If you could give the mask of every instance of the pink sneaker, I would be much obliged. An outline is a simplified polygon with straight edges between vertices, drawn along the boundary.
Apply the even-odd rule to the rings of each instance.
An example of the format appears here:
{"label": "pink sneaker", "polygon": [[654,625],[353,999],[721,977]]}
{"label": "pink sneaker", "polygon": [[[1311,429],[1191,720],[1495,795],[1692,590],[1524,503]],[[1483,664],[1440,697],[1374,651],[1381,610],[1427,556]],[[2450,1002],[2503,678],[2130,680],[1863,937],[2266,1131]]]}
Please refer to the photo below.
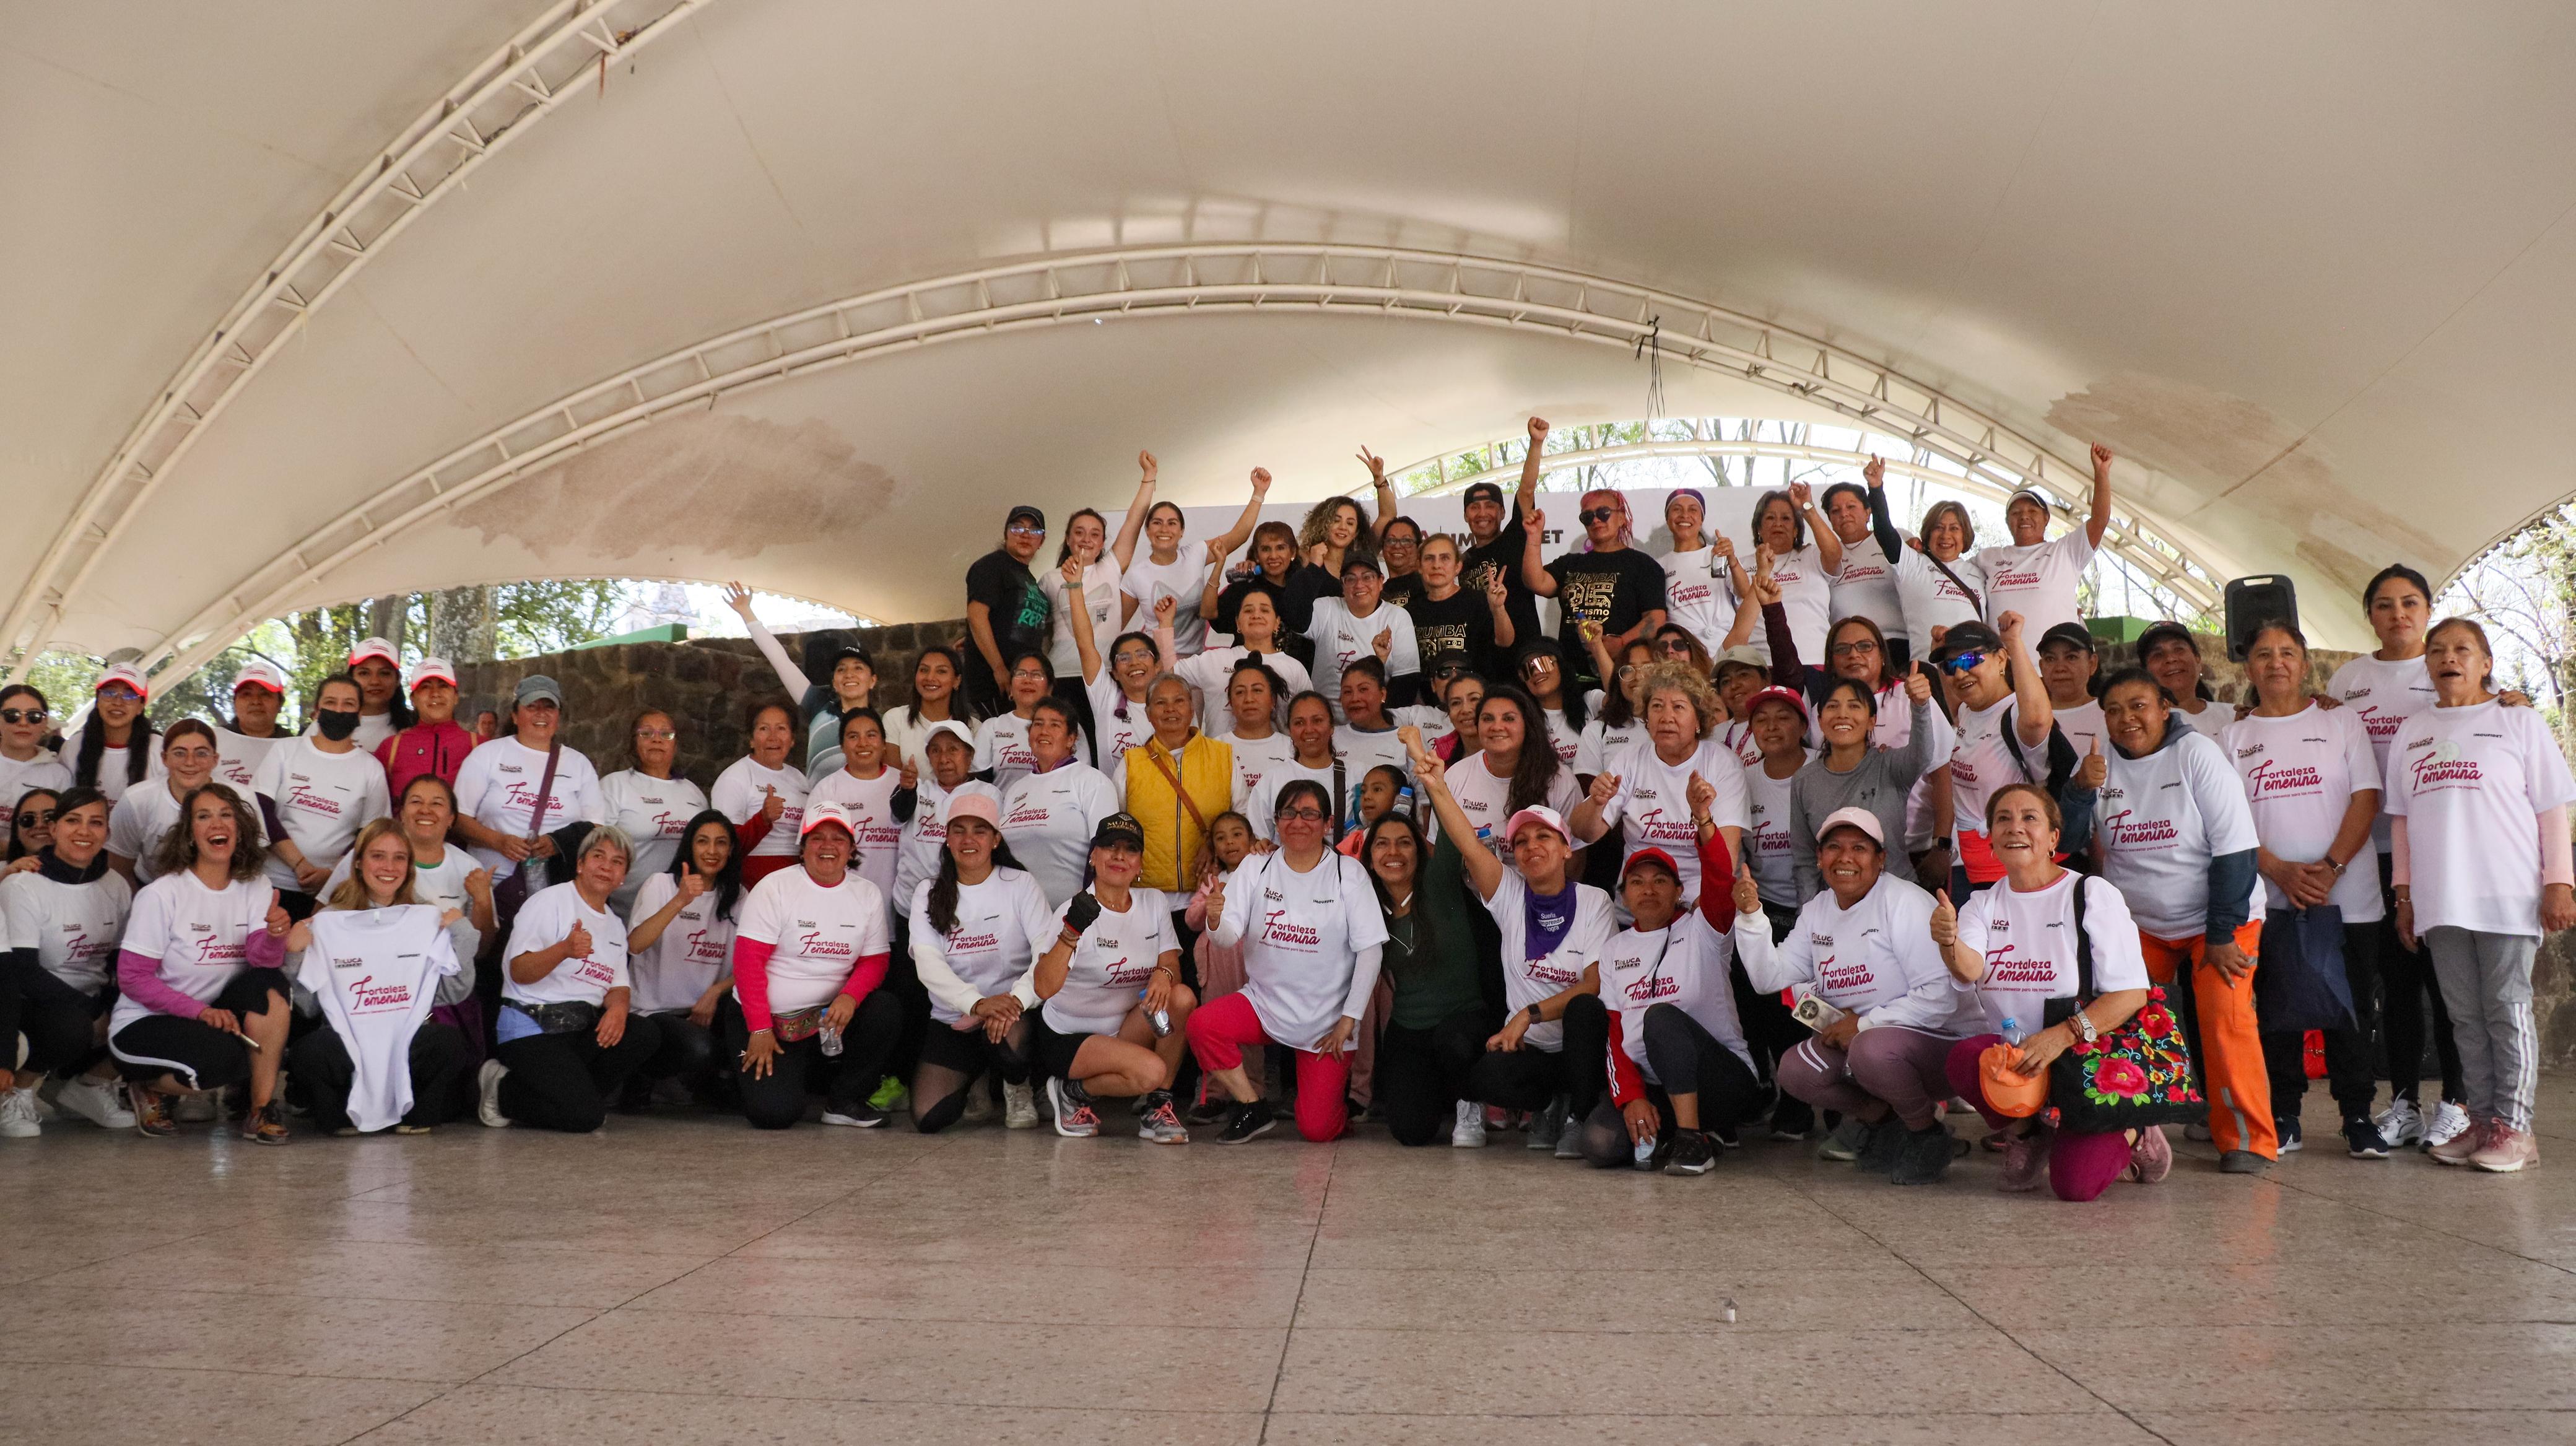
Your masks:
{"label": "pink sneaker", "polygon": [[2535,1136],[2528,1132],[2517,1130],[2499,1120],[2490,1122],[2485,1143],[2469,1157],[2467,1163],[2481,1170],[2498,1173],[2513,1173],[2540,1162]]}
{"label": "pink sneaker", "polygon": [[2475,1155],[2487,1147],[2499,1122],[2480,1118],[2473,1119],[2469,1127],[2451,1138],[2429,1148],[2428,1153],[2437,1164],[2456,1167],[2468,1166]]}
{"label": "pink sneaker", "polygon": [[2170,1143],[2161,1126],[2148,1126],[2141,1130],[2133,1143],[2131,1161],[2123,1176],[2134,1183],[2149,1185],[2161,1182],[2170,1172],[2174,1158]]}
{"label": "pink sneaker", "polygon": [[2008,1137],[2004,1147],[2004,1167],[1998,1186],[1999,1191],[2024,1192],[2036,1189],[2044,1177],[2053,1132],[2047,1126],[2036,1125],[2026,1133]]}

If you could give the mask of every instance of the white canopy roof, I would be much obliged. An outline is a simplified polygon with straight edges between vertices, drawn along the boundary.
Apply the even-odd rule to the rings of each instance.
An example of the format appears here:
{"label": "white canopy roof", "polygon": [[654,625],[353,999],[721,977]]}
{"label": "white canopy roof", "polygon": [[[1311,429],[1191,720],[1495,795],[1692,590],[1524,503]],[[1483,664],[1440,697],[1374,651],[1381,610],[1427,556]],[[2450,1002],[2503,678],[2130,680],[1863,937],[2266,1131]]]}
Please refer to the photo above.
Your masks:
{"label": "white canopy roof", "polygon": [[8,635],[192,663],[262,616],[358,595],[533,576],[729,577],[880,617],[946,616],[1007,503],[1124,505],[1142,444],[1182,502],[1229,502],[1258,463],[1293,497],[1350,489],[1360,443],[1399,462],[1513,432],[1531,411],[1565,424],[1645,413],[1634,331],[1661,317],[1668,410],[1865,423],[2078,497],[2087,442],[2114,447],[2124,516],[2219,577],[2290,572],[2322,642],[2355,638],[2351,589],[2390,558],[2442,575],[2576,488],[2550,418],[2576,382],[2576,40],[2561,5],[1846,4],[855,3],[851,0],[457,0],[384,7],[9,0],[0,6],[0,410]]}

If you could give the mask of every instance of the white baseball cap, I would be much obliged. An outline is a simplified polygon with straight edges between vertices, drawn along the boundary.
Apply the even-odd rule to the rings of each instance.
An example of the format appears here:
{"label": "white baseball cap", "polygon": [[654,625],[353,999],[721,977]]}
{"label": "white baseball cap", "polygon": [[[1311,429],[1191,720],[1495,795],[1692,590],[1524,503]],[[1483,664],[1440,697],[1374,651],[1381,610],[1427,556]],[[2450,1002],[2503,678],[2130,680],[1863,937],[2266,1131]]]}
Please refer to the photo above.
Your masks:
{"label": "white baseball cap", "polygon": [[370,659],[382,659],[400,669],[399,650],[389,641],[383,638],[371,637],[359,642],[352,650],[348,658],[348,666],[354,667],[361,662]]}
{"label": "white baseball cap", "polygon": [[1837,827],[1850,826],[1859,829],[1883,850],[1886,846],[1883,828],[1877,816],[1869,810],[1855,806],[1845,806],[1830,813],[1818,826],[1816,837],[1819,843]]}
{"label": "white baseball cap", "polygon": [[102,691],[111,684],[121,684],[132,690],[138,697],[148,699],[150,695],[148,682],[143,672],[132,663],[118,663],[107,666],[94,688],[94,692]]}
{"label": "white baseball cap", "polygon": [[286,680],[281,670],[267,660],[254,658],[246,662],[237,673],[234,688],[235,693],[245,686],[256,686],[282,696],[286,690]]}
{"label": "white baseball cap", "polygon": [[837,802],[829,800],[810,801],[805,807],[799,829],[800,838],[827,824],[839,826],[855,840],[856,835],[855,824],[846,808]]}
{"label": "white baseball cap", "polygon": [[457,686],[458,680],[453,666],[446,659],[435,657],[423,657],[414,666],[408,688],[415,691],[426,682],[435,681],[445,682],[452,687]]}

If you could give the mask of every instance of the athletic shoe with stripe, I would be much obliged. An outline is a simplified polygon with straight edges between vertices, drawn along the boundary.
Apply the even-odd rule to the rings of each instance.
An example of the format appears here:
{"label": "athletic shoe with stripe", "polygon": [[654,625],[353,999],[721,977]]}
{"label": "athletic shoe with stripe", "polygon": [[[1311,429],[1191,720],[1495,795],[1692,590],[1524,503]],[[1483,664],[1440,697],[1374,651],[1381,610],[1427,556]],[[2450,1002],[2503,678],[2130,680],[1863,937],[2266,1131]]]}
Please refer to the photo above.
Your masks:
{"label": "athletic shoe with stripe", "polygon": [[1274,1128],[1277,1122],[1274,1112],[1266,1102],[1257,1100],[1236,1106],[1225,1128],[1218,1137],[1217,1143],[1230,1145],[1244,1143]]}
{"label": "athletic shoe with stripe", "polygon": [[1173,1096],[1166,1090],[1156,1090],[1143,1097],[1146,1107],[1139,1124],[1139,1137],[1151,1143],[1164,1144],[1187,1144],[1189,1136],[1180,1119]]}
{"label": "athletic shoe with stripe", "polygon": [[1072,1138],[1086,1138],[1098,1135],[1100,1121],[1089,1097],[1078,1082],[1059,1078],[1050,1078],[1047,1082],[1048,1095],[1053,1108],[1055,1130],[1061,1136]]}

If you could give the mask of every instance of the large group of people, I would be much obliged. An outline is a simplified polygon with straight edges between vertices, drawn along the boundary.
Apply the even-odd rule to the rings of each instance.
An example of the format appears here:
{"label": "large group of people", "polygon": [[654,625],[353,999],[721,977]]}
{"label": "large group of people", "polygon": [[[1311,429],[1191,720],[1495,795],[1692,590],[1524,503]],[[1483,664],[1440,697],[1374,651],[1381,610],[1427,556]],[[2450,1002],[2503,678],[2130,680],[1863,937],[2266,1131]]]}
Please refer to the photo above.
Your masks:
{"label": "large group of people", "polygon": [[[1911,1187],[1988,1148],[2000,1187],[2084,1200],[2175,1167],[2162,1125],[2081,1130],[1989,1092],[2180,1018],[2220,1171],[2255,1174],[2299,1148],[2308,1038],[2318,1032],[2347,1153],[2511,1172],[2535,1162],[2532,968],[2543,933],[2576,924],[2568,768],[2536,713],[2496,689],[2479,625],[2433,618],[2426,579],[2392,565],[2361,598],[2380,645],[2316,692],[2297,619],[2270,619],[2251,640],[2243,701],[2215,701],[2192,633],[2162,624],[2107,678],[2076,589],[2110,519],[2110,453],[2096,447],[2090,510],[2065,526],[2037,492],[2009,499],[2006,542],[1980,548],[1965,508],[1938,502],[1909,534],[1891,517],[1882,477],[1763,494],[1745,539],[1721,536],[1696,491],[1670,495],[1658,557],[1615,489],[1580,495],[1576,550],[1547,557],[1538,485],[1548,424],[1533,418],[1518,489],[1469,488],[1463,537],[1425,531],[1364,450],[1373,499],[1330,497],[1294,526],[1260,520],[1268,473],[1227,532],[1194,540],[1148,454],[1123,526],[1077,511],[1049,563],[1044,512],[1020,505],[966,576],[966,634],[913,659],[908,702],[880,710],[877,659],[833,641],[797,660],[729,593],[782,690],[743,713],[747,750],[702,787],[683,774],[673,713],[636,713],[620,759],[593,760],[564,742],[565,693],[542,674],[519,681],[493,738],[459,725],[456,670],[370,638],[283,729],[284,676],[262,663],[240,672],[229,718],[151,721],[144,675],[110,667],[77,720],[26,685],[0,690],[0,792],[11,802],[0,1001],[0,1138],[32,1138],[66,1117],[156,1136],[227,1118],[251,1141],[480,1123],[586,1133],[622,1111],[734,1114],[755,1127],[1041,1128],[1094,1137],[1126,1101],[1143,1141],[1243,1143],[1286,1123],[1316,1143],[1380,1121],[1400,1145],[1478,1147],[1510,1131],[1563,1159],[1693,1176],[1760,1134]],[[2442,1093],[2418,1093],[2429,1041]]]}

